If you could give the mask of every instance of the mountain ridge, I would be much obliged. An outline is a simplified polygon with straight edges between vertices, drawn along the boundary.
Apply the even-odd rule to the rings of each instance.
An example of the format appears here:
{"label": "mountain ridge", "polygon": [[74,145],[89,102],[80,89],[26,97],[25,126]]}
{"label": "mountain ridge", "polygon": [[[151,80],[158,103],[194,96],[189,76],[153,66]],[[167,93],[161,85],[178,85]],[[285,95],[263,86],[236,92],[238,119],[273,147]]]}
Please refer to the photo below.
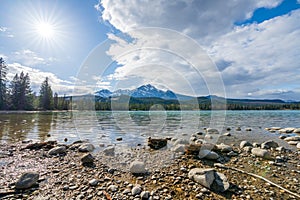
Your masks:
{"label": "mountain ridge", "polygon": [[111,91],[107,89],[102,89],[96,92],[95,91],[95,96],[99,98],[109,98],[118,97],[122,95],[128,96],[136,98],[160,98],[166,100],[177,100],[182,101],[180,100],[186,101],[191,100],[197,98],[197,99],[204,98],[212,100],[225,100],[231,102],[233,102],[242,103],[240,102],[249,103],[299,103],[296,101],[286,101],[279,99],[263,99],[235,98],[231,98],[221,97],[214,95],[200,96],[196,97],[175,93],[170,90],[163,91],[150,84],[145,84],[147,85],[142,85],[136,88],[131,90],[127,89],[119,89],[115,91]]}

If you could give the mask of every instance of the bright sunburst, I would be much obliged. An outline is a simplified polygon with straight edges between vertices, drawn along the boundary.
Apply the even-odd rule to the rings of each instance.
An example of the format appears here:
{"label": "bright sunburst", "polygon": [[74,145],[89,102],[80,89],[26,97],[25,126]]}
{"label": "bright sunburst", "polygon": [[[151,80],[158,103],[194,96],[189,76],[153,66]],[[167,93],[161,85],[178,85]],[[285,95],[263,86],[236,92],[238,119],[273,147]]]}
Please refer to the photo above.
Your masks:
{"label": "bright sunburst", "polygon": [[36,31],[38,35],[38,36],[44,39],[54,39],[55,35],[55,28],[53,24],[50,24],[46,22],[41,22],[36,25]]}

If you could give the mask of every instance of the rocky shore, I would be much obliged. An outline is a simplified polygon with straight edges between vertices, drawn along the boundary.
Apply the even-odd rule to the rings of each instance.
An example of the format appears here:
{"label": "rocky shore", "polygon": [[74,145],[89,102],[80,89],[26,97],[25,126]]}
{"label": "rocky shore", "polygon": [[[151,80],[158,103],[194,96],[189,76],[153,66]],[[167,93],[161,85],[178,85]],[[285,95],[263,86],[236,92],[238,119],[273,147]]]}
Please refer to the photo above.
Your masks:
{"label": "rocky shore", "polygon": [[[78,141],[68,145],[64,144],[59,144],[55,141],[40,142],[24,141],[13,144],[1,144],[0,151],[0,199],[150,199],[296,199],[300,199],[300,144],[299,129],[273,127],[265,129],[271,132],[281,133],[279,141],[269,140],[261,142],[258,138],[256,142],[242,140],[231,135],[229,127],[227,133],[220,133],[214,129],[206,129],[201,132],[191,134],[190,139],[172,138],[152,138],[144,145],[121,151],[117,146],[105,146],[99,151],[95,151],[95,146],[85,141]],[[212,143],[214,137],[218,139],[216,143]],[[246,131],[252,131],[249,127]],[[282,146],[282,142],[287,145]]]}

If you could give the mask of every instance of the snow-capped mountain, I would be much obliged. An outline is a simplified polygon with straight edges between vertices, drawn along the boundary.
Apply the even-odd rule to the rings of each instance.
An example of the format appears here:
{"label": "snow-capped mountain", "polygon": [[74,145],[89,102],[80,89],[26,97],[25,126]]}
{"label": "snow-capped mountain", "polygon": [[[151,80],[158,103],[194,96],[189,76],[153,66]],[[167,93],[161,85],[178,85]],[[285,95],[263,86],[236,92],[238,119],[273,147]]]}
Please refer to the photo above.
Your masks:
{"label": "snow-capped mountain", "polygon": [[110,91],[106,89],[102,89],[104,90],[97,91],[95,94],[95,96],[97,96],[105,98],[110,98],[108,97],[112,96],[113,93]]}
{"label": "snow-capped mountain", "polygon": [[[143,85],[135,89],[131,90],[122,90],[120,89],[113,92],[110,91],[105,89],[106,90],[101,90],[95,93],[96,96],[102,97],[104,98],[121,96],[122,95],[126,95],[138,98],[153,97],[155,97],[165,99],[177,99],[177,95],[173,92],[169,90],[166,91],[160,90],[150,84],[146,84],[148,85]],[[182,96],[184,95],[179,95]]]}

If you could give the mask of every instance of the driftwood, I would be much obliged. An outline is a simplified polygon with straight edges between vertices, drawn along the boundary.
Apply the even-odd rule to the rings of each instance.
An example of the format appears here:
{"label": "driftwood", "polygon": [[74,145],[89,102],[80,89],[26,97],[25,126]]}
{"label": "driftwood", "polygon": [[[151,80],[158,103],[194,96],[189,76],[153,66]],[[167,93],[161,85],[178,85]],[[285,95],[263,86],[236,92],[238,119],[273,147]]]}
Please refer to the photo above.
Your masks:
{"label": "driftwood", "polygon": [[241,173],[243,173],[260,179],[265,181],[270,184],[288,193],[294,196],[299,198],[300,200],[300,195],[289,190],[275,183],[274,183],[271,181],[263,177],[253,173],[247,172],[237,168],[231,167],[226,166],[220,163],[215,163],[214,166],[219,168],[228,169],[240,172]]}

